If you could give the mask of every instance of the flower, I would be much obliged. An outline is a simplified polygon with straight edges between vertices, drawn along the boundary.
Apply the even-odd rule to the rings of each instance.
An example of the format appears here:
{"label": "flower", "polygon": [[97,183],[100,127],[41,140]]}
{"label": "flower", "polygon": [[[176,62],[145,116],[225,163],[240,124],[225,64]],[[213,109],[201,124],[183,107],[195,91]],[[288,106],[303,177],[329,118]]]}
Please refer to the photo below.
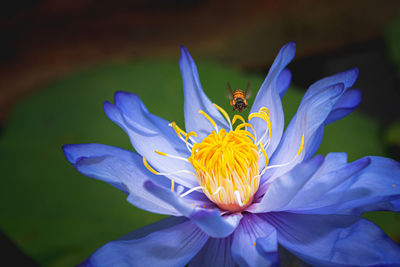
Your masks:
{"label": "flower", "polygon": [[128,201],[137,207],[152,212],[171,216],[106,244],[93,253],[83,264],[89,266],[208,266],[266,266],[279,264],[278,243],[288,251],[309,264],[321,266],[353,266],[400,265],[400,248],[374,224],[360,216],[363,212],[381,210],[400,211],[400,163],[387,158],[367,157],[348,163],[346,153],[330,153],[326,156],[314,155],[321,142],[325,125],[340,119],[352,112],[362,99],[359,90],[350,89],[358,75],[358,69],[353,69],[322,79],[311,85],[305,94],[295,115],[284,132],[284,119],[281,98],[289,87],[291,73],[286,67],[295,55],[295,43],[289,43],[281,49],[256,97],[247,121],[238,114],[232,118],[221,108],[209,100],[201,88],[196,66],[186,48],[182,47],[180,65],[183,78],[185,101],[184,105],[186,133],[174,122],[169,122],[150,113],[136,94],[116,92],[114,104],[105,101],[104,109],[108,117],[128,134],[132,144],[138,153],[100,144],[64,145],[63,150],[68,160],[84,175],[107,182],[128,194]]}

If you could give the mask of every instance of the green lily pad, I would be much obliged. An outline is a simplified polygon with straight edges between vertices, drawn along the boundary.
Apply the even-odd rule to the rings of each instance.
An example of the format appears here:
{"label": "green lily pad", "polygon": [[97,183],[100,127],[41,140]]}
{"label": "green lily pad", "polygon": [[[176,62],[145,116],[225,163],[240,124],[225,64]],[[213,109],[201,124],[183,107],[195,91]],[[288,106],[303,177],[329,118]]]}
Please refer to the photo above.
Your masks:
{"label": "green lily pad", "polygon": [[[23,251],[43,266],[71,266],[80,262],[89,256],[99,246],[120,236],[162,218],[162,216],[139,210],[128,203],[124,194],[103,182],[87,178],[77,172],[66,160],[61,149],[62,144],[79,143],[100,143],[132,149],[127,136],[120,128],[107,119],[102,109],[103,100],[112,101],[113,93],[118,90],[123,90],[137,93],[142,99],[152,113],[174,121],[183,127],[183,97],[181,79],[177,60],[165,60],[163,61],[145,61],[101,66],[86,72],[77,73],[56,81],[21,101],[6,124],[0,140],[0,152],[2,176],[0,184],[1,229],[19,245]],[[378,137],[379,124],[360,114],[356,113],[328,127],[320,151],[323,155],[331,151],[348,151],[350,160],[367,155],[383,155],[382,141]],[[200,75],[206,92],[213,101],[230,111],[229,101],[225,96],[225,88],[227,79],[235,87],[244,87],[248,80],[252,80],[253,88],[258,88],[264,77],[247,75],[219,65],[198,61]],[[284,101],[287,114],[294,114],[303,93],[290,89]],[[390,235],[399,235],[398,230],[386,227]],[[394,223],[393,219],[380,225]]]}

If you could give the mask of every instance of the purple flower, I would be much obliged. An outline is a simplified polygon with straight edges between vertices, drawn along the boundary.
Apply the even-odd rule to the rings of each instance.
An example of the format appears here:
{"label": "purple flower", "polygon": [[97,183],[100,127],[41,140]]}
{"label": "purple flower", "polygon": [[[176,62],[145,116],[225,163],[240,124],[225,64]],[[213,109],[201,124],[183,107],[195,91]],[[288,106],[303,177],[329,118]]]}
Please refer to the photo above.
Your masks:
{"label": "purple flower", "polygon": [[63,149],[67,158],[79,172],[87,176],[105,181],[120,189],[128,195],[128,201],[137,207],[152,212],[171,216],[106,244],[93,253],[83,264],[89,266],[197,266],[262,266],[279,265],[278,244],[307,263],[319,266],[353,266],[400,265],[400,247],[374,224],[360,216],[363,212],[381,210],[400,211],[400,163],[387,158],[367,157],[348,163],[346,153],[330,153],[326,156],[314,155],[321,142],[325,125],[342,118],[352,112],[360,102],[360,91],[351,88],[358,75],[358,69],[353,69],[322,79],[311,85],[302,100],[297,112],[284,132],[284,116],[280,99],[289,87],[291,73],[286,67],[295,55],[295,43],[289,43],[281,49],[257,95],[247,120],[237,114],[231,119],[225,111],[207,98],[201,87],[195,63],[184,46],[180,60],[185,96],[185,132],[175,124],[149,113],[137,95],[124,92],[116,92],[114,103],[104,102],[104,109],[108,117],[128,134],[132,144],[138,153],[100,144],[65,145]]}

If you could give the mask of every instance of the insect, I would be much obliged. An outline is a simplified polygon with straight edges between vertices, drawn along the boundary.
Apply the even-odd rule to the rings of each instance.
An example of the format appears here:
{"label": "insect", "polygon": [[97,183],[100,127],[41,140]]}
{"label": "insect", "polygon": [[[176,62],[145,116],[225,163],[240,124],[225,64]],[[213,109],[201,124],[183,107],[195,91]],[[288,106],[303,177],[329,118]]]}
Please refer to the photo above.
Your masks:
{"label": "insect", "polygon": [[248,104],[247,99],[249,96],[249,92],[250,82],[248,82],[247,86],[245,91],[244,91],[240,89],[232,90],[231,86],[230,85],[228,81],[227,84],[227,88],[229,92],[229,96],[231,100],[230,103],[230,104],[233,108],[233,110],[236,110],[240,112],[244,111],[247,108]]}

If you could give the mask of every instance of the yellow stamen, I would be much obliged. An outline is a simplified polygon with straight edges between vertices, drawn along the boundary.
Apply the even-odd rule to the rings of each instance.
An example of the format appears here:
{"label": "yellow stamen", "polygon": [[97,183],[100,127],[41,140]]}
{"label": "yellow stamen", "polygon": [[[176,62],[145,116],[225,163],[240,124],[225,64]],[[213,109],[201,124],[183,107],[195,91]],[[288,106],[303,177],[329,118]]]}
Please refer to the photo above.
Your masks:
{"label": "yellow stamen", "polygon": [[166,156],[168,157],[177,159],[182,160],[188,162],[188,159],[178,156],[167,154],[167,153],[156,150],[154,150],[154,152],[162,156]]}
{"label": "yellow stamen", "polygon": [[143,157],[143,163],[144,165],[148,170],[154,174],[157,174],[155,175],[160,174],[152,168],[148,163],[145,157]]}
{"label": "yellow stamen", "polygon": [[250,198],[251,189],[249,185],[247,185],[246,188],[246,197],[244,203],[243,201],[243,205],[246,205],[248,202]]}
{"label": "yellow stamen", "polygon": [[161,152],[157,150],[153,151],[158,154],[163,156],[167,156],[167,154],[163,152]]}
{"label": "yellow stamen", "polygon": [[230,118],[226,111],[222,108],[216,104],[214,102],[214,106],[218,109],[221,114],[223,114],[223,115],[229,124],[231,123],[230,120]]}
{"label": "yellow stamen", "polygon": [[265,107],[261,107],[259,110],[259,112],[265,112],[266,113],[268,117],[270,117],[270,113],[269,109]]}
{"label": "yellow stamen", "polygon": [[264,148],[264,146],[261,140],[260,145],[260,149],[261,149],[263,154],[265,158],[265,166],[267,166],[269,162],[269,159],[266,152]]}
{"label": "yellow stamen", "polygon": [[248,123],[242,123],[238,125],[235,129],[235,131],[238,131],[246,127],[251,127],[252,129],[252,125]]}
{"label": "yellow stamen", "polygon": [[303,133],[299,149],[297,153],[293,158],[293,159],[288,162],[282,164],[272,165],[269,166],[264,168],[264,170],[260,173],[260,177],[267,169],[270,169],[280,167],[286,166],[291,164],[296,160],[303,150],[304,146],[304,133]]}
{"label": "yellow stamen", "polygon": [[[146,168],[151,172],[156,175],[160,175],[165,176],[173,175],[181,173],[185,173],[190,174],[196,177],[196,174],[191,171],[187,170],[179,170],[166,173],[164,173],[158,172],[151,167],[148,163],[146,158],[144,156],[143,159],[143,163]],[[186,159],[181,157],[168,155],[168,154],[161,152],[157,151],[161,154],[160,155],[164,154],[167,156],[174,158],[180,159],[185,161],[189,161]]]}
{"label": "yellow stamen", "polygon": [[297,153],[297,155],[300,155],[301,151],[302,152],[304,145],[304,132],[301,139],[301,142],[300,147]]}
{"label": "yellow stamen", "polygon": [[171,191],[174,192],[174,186],[175,184],[174,179],[171,179]]}
{"label": "yellow stamen", "polygon": [[242,133],[247,136],[250,137],[255,143],[256,139],[255,136],[251,133],[245,130],[239,130],[236,132]]}
{"label": "yellow stamen", "polygon": [[182,135],[186,137],[186,135],[187,135],[185,131],[183,131],[174,121],[170,123],[169,126],[171,126],[175,131],[177,135],[181,138],[182,138]]}
{"label": "yellow stamen", "polygon": [[214,120],[207,114],[202,110],[197,111],[204,116],[213,126],[215,128],[216,128],[216,124]]}
{"label": "yellow stamen", "polygon": [[190,131],[186,136],[185,140],[186,144],[191,136],[197,137],[197,135],[194,131]]}
{"label": "yellow stamen", "polygon": [[[267,123],[268,129],[269,139],[271,139],[272,133],[272,125],[268,115],[266,112],[255,112],[257,113],[251,113],[248,118],[249,121],[254,118],[259,118],[263,120]],[[265,111],[265,109],[263,110]],[[266,110],[268,110],[267,108]],[[269,111],[268,112],[269,114]]]}
{"label": "yellow stamen", "polygon": [[242,121],[243,123],[247,122],[245,120],[241,115],[235,114],[232,121],[232,124],[233,126],[238,119]]}

